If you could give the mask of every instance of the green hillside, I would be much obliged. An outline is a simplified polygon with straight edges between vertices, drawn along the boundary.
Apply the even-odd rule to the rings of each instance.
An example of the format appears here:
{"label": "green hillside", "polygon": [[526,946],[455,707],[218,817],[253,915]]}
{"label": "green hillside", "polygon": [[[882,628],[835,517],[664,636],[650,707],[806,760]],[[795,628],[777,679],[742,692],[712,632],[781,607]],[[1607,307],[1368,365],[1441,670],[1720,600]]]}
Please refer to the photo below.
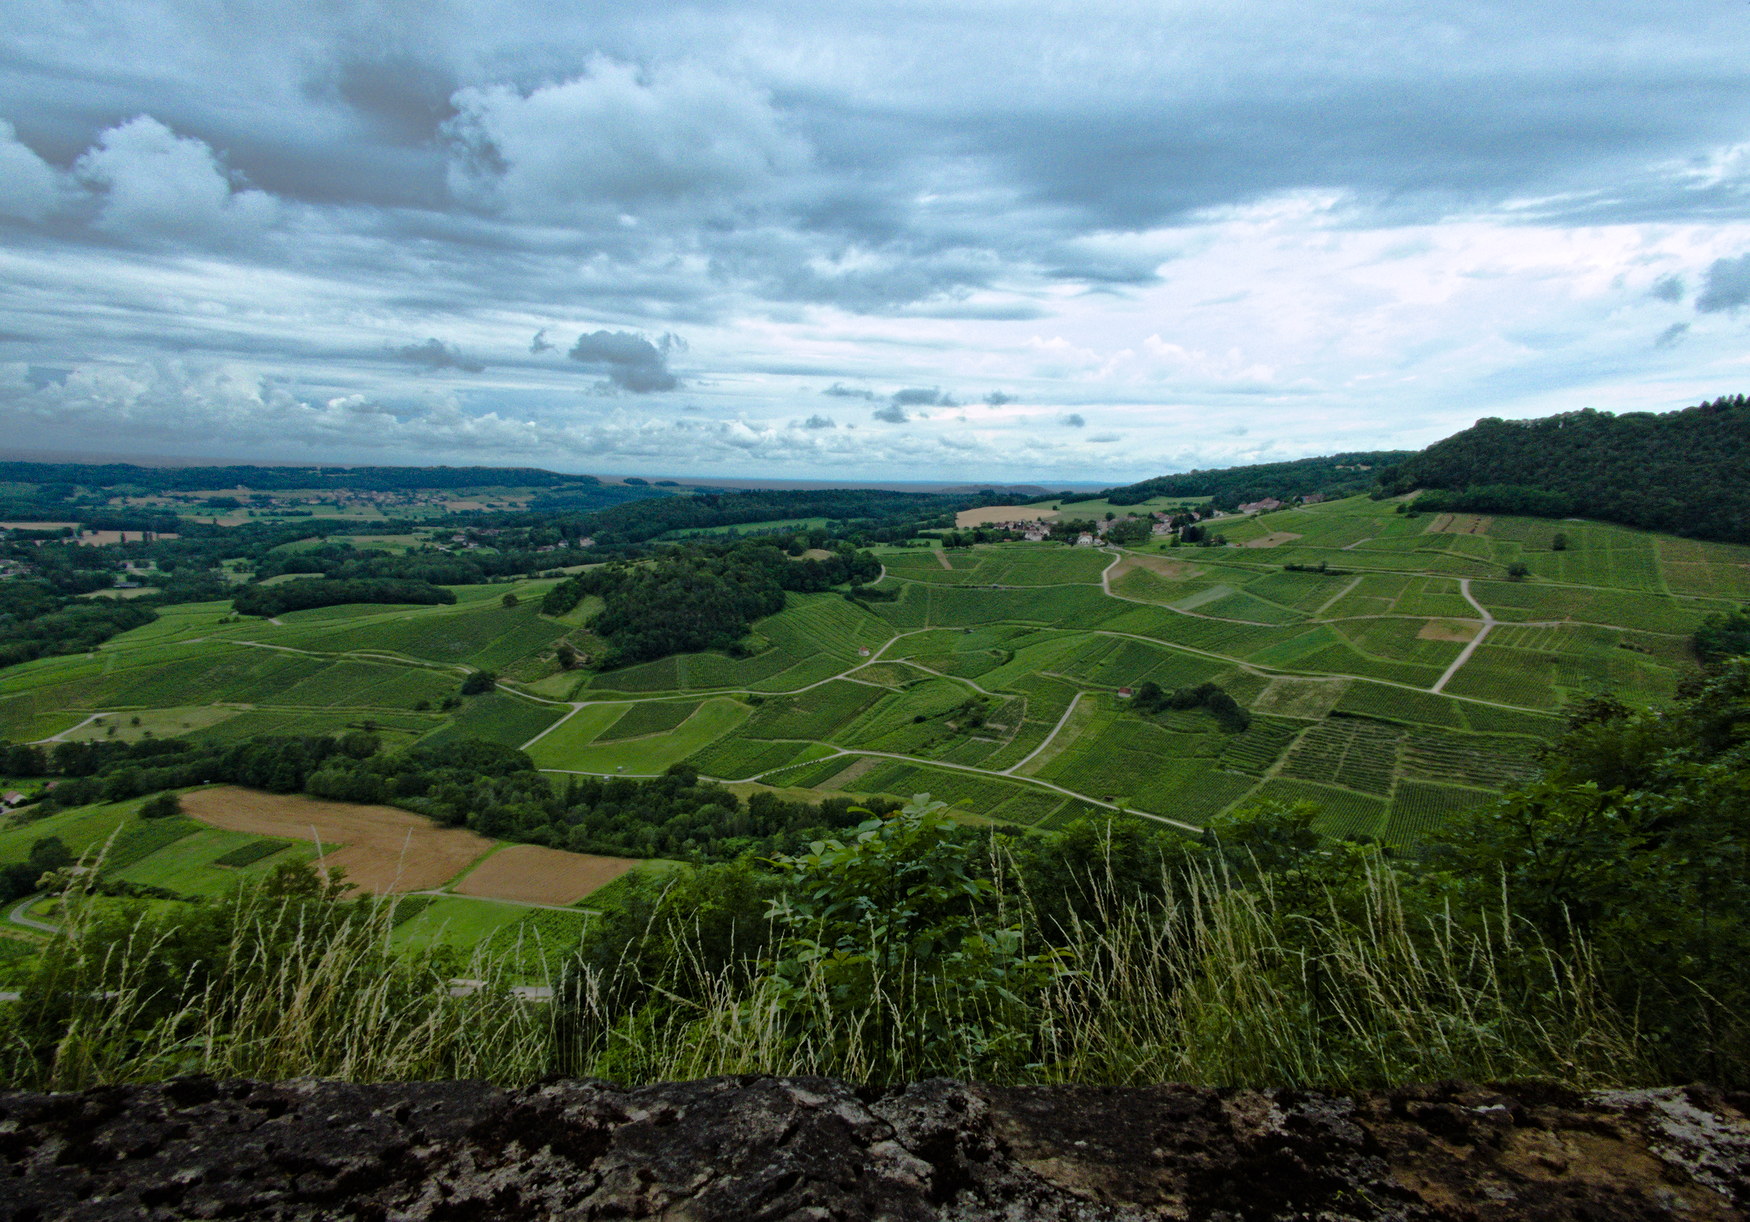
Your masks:
{"label": "green hillside", "polygon": [[1426,508],[1491,513],[1531,513],[1548,517],[1585,517],[1700,538],[1750,543],[1750,401],[1740,394],[1667,414],[1639,412],[1619,415],[1588,409],[1530,421],[1485,420],[1420,452],[1380,475],[1381,487],[1390,495],[1421,488],[1440,490],[1424,497]]}
{"label": "green hillside", "polygon": [[[347,605],[240,621],[222,604],[183,604],[83,655],[41,659],[0,674],[0,736],[18,741],[64,736],[124,739],[147,732],[222,743],[258,735],[371,729],[394,745],[478,737],[528,749],[549,776],[652,775],[677,762],[727,782],[755,782],[807,796],[937,794],[995,821],[1051,829],[1083,813],[1124,808],[1188,829],[1255,799],[1318,801],[1326,831],[1412,844],[1441,818],[1531,775],[1565,705],[1605,692],[1642,706],[1669,698],[1693,666],[1688,637],[1706,618],[1750,599],[1750,550],[1596,523],[1561,523],[1566,547],[1555,551],[1556,524],[1530,517],[1400,514],[1398,503],[1356,498],[1211,523],[1229,546],[1180,548],[1158,540],[1131,550],[1004,542],[957,551],[878,547],[880,602],[795,592],[735,652],[685,653],[609,670],[563,668],[560,645],[588,630],[538,609],[553,580],[454,588],[455,605]],[[1214,682],[1250,713],[1250,725],[1234,733],[1201,708],[1143,715],[1119,691],[1152,682],[1166,690]],[[458,697],[462,678],[481,669],[499,676],[495,693]]]}

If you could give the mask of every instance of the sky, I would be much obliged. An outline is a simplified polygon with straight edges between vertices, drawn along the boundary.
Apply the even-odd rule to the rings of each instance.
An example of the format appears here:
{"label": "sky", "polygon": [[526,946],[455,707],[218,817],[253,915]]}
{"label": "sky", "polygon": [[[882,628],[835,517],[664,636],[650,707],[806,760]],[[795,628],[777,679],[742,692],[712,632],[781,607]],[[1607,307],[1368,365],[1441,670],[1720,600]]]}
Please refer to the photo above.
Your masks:
{"label": "sky", "polygon": [[509,0],[8,0],[0,35],[0,451],[285,462],[532,465],[600,474],[1119,483],[1171,471],[1429,443],[1487,416],[1673,409],[1750,386],[1750,4],[1544,0],[1019,2],[955,0],[516,3]]}

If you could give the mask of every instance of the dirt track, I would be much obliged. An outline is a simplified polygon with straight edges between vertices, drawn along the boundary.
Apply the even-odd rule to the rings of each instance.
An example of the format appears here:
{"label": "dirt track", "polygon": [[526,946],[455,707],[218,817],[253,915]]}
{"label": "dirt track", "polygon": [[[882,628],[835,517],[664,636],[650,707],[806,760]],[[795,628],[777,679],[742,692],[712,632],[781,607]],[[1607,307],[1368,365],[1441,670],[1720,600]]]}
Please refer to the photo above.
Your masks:
{"label": "dirt track", "polygon": [[498,851],[475,868],[452,889],[458,894],[492,898],[532,904],[567,905],[575,902],[631,870],[637,864],[636,860],[574,853],[533,845],[513,845]]}

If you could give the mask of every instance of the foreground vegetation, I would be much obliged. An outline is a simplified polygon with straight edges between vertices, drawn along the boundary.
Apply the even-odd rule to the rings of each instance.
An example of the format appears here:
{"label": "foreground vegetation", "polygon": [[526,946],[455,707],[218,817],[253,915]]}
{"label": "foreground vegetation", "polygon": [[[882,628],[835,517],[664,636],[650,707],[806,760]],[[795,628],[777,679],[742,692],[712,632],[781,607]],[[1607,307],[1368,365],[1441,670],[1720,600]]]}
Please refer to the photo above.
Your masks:
{"label": "foreground vegetation", "polygon": [[298,866],[214,901],[167,909],[142,900],[70,906],[74,922],[22,981],[22,1001],[0,1010],[7,1082],[60,1088],[199,1071],[257,1076],[474,1077],[523,1082],[553,1071],[639,1081],[728,1072],[824,1073],[879,1083],[943,1074],[1001,1081],[1156,1082],[1356,1087],[1451,1077],[1496,1080],[1532,1076],[1582,1084],[1708,1079],[1736,1086],[1750,1082],[1743,955],[1750,949],[1749,661],[1734,660],[1664,714],[1635,713],[1606,700],[1579,709],[1539,780],[1459,820],[1417,858],[1318,836],[1309,809],[1266,805],[1228,815],[1194,840],[1126,819],[1079,821],[1055,836],[1016,838],[966,826],[926,800],[776,859],[747,858],[629,887],[622,901],[548,966],[556,992],[546,1005],[519,1001],[492,955],[391,954],[392,904],[344,900]]}

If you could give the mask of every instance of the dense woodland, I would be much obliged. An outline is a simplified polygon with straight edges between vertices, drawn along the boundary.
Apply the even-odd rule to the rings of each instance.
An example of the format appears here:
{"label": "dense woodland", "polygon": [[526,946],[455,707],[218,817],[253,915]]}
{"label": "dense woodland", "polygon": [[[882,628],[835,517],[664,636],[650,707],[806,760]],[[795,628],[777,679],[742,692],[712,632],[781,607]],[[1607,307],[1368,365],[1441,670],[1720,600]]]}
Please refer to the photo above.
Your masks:
{"label": "dense woodland", "polygon": [[[619,549],[655,540],[669,534],[750,525],[787,519],[827,518],[830,534],[846,537],[861,536],[867,543],[914,537],[922,519],[946,518],[932,525],[951,525],[953,511],[990,501],[984,494],[949,497],[934,494],[862,489],[766,490],[712,492],[618,506],[594,512],[577,524],[591,534],[602,549]],[[565,512],[561,502],[538,499],[529,506],[533,516]],[[514,516],[506,521],[514,525],[522,520]]]}
{"label": "dense woodland", "polygon": [[116,634],[152,622],[157,615],[148,608],[127,601],[87,600],[62,595],[43,582],[0,582],[0,668],[53,654],[87,650]]}
{"label": "dense woodland", "polygon": [[1588,409],[1525,422],[1489,418],[1379,473],[1381,496],[1425,488],[1417,507],[1424,510],[1522,514],[1550,517],[1582,516],[1681,535],[1750,543],[1750,400],[1738,394],[1672,413],[1611,413]]}
{"label": "dense woodland", "polygon": [[1283,462],[1166,475],[1098,493],[1052,498],[1061,503],[1103,499],[1115,505],[1134,505],[1156,497],[1210,497],[1212,506],[1229,512],[1241,504],[1272,497],[1282,500],[1315,494],[1336,497],[1366,492],[1374,488],[1380,469],[1401,463],[1413,456],[1408,450],[1348,453]]}
{"label": "dense woodland", "polygon": [[877,579],[881,566],[871,555],[844,546],[822,561],[792,556],[769,541],[711,545],[702,543],[666,549],[650,564],[607,564],[567,579],[548,593],[541,606],[544,613],[563,616],[589,595],[603,598],[604,607],[589,623],[593,633],[609,643],[612,651],[598,663],[608,667],[706,649],[738,652],[754,621],[784,609],[786,591],[818,592],[849,583],[855,587]]}

